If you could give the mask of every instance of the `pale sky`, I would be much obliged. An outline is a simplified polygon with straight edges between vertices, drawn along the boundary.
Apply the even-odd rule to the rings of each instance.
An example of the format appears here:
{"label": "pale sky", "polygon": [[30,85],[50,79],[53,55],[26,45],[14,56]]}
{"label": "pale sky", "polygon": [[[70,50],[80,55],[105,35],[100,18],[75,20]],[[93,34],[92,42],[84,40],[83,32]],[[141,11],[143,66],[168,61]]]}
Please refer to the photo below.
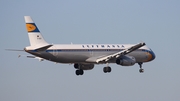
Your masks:
{"label": "pale sky", "polygon": [[[97,0],[33,0],[0,0],[0,27],[1,36],[0,39],[0,55],[1,59],[0,66],[0,101],[73,101],[71,100],[80,101],[132,101],[179,101],[180,87],[180,69],[179,65],[180,37],[180,0]],[[73,65],[65,64],[57,64],[47,61],[40,62],[35,59],[31,59],[24,57],[18,58],[18,54],[25,55],[29,55],[24,52],[13,52],[5,51],[5,49],[22,49],[29,45],[28,35],[25,27],[24,18],[27,14],[32,17],[47,42],[52,43],[62,43],[95,44],[101,43],[118,44],[135,44],[143,41],[156,53],[156,59],[151,62],[142,64],[145,71],[142,75],[139,72],[139,67],[137,64],[130,67],[125,67],[114,64],[109,64],[112,68],[112,72],[107,74],[103,73],[103,67],[107,65],[95,65],[94,70],[85,71],[84,76],[76,76]]]}

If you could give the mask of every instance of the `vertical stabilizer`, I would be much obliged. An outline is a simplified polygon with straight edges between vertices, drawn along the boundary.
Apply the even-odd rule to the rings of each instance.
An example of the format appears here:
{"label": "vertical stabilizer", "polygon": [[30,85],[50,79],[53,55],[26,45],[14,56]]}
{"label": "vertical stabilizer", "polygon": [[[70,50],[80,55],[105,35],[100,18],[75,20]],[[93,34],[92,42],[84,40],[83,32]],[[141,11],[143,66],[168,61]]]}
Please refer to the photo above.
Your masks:
{"label": "vertical stabilizer", "polygon": [[35,23],[33,21],[31,17],[29,16],[24,16],[27,30],[29,38],[30,44],[32,46],[44,46],[49,45],[44,39],[39,30]]}

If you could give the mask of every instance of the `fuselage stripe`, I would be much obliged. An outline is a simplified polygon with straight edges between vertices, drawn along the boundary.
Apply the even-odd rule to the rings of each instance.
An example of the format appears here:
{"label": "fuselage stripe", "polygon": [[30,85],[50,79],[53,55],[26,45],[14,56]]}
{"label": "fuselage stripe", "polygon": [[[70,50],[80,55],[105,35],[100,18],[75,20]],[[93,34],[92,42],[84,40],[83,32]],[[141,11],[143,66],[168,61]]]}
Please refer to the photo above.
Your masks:
{"label": "fuselage stripe", "polygon": [[[112,51],[110,52],[114,51],[116,51],[114,52],[125,50],[123,49],[48,49],[50,50],[46,50],[46,52],[97,52],[108,51]],[[134,51],[142,51],[150,53],[152,53],[148,50],[142,49],[138,49]],[[37,52],[39,51],[33,50],[28,50],[33,52]]]}

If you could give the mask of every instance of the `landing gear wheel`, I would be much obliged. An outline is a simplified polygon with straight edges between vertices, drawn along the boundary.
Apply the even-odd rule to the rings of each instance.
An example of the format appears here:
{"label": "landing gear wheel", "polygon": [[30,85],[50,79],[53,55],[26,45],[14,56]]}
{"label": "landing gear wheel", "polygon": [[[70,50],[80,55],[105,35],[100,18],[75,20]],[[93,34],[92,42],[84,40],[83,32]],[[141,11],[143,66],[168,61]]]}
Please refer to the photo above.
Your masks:
{"label": "landing gear wheel", "polygon": [[79,64],[74,64],[74,68],[77,69],[79,69]]}
{"label": "landing gear wheel", "polygon": [[111,70],[111,67],[108,67],[108,71],[110,74]]}
{"label": "landing gear wheel", "polygon": [[107,68],[105,66],[103,69],[104,73],[107,73]]}
{"label": "landing gear wheel", "polygon": [[109,67],[104,67],[103,69],[104,73],[112,72],[111,71],[111,67],[107,66]]}
{"label": "landing gear wheel", "polygon": [[75,70],[77,71],[75,72],[77,76],[80,75],[79,70]]}
{"label": "landing gear wheel", "polygon": [[77,76],[79,75],[83,75],[84,73],[84,72],[81,68],[80,70],[76,70],[76,72],[75,72]]}
{"label": "landing gear wheel", "polygon": [[139,72],[142,73],[144,72],[144,69],[140,68],[142,69],[139,69]]}
{"label": "landing gear wheel", "polygon": [[78,71],[80,71],[80,75],[83,75],[84,73],[85,72],[81,69]]}

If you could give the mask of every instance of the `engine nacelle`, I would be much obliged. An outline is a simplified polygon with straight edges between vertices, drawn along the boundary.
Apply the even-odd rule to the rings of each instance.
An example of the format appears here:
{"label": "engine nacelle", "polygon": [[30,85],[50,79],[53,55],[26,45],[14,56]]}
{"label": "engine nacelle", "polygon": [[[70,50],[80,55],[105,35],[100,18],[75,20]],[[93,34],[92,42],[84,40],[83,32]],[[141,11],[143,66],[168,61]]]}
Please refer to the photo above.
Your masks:
{"label": "engine nacelle", "polygon": [[94,68],[94,64],[79,64],[75,63],[74,66],[74,68],[79,69],[86,70],[90,70]]}
{"label": "engine nacelle", "polygon": [[135,64],[136,63],[136,59],[134,57],[128,56],[123,56],[123,57],[116,60],[116,62],[118,65],[127,66],[131,66]]}

